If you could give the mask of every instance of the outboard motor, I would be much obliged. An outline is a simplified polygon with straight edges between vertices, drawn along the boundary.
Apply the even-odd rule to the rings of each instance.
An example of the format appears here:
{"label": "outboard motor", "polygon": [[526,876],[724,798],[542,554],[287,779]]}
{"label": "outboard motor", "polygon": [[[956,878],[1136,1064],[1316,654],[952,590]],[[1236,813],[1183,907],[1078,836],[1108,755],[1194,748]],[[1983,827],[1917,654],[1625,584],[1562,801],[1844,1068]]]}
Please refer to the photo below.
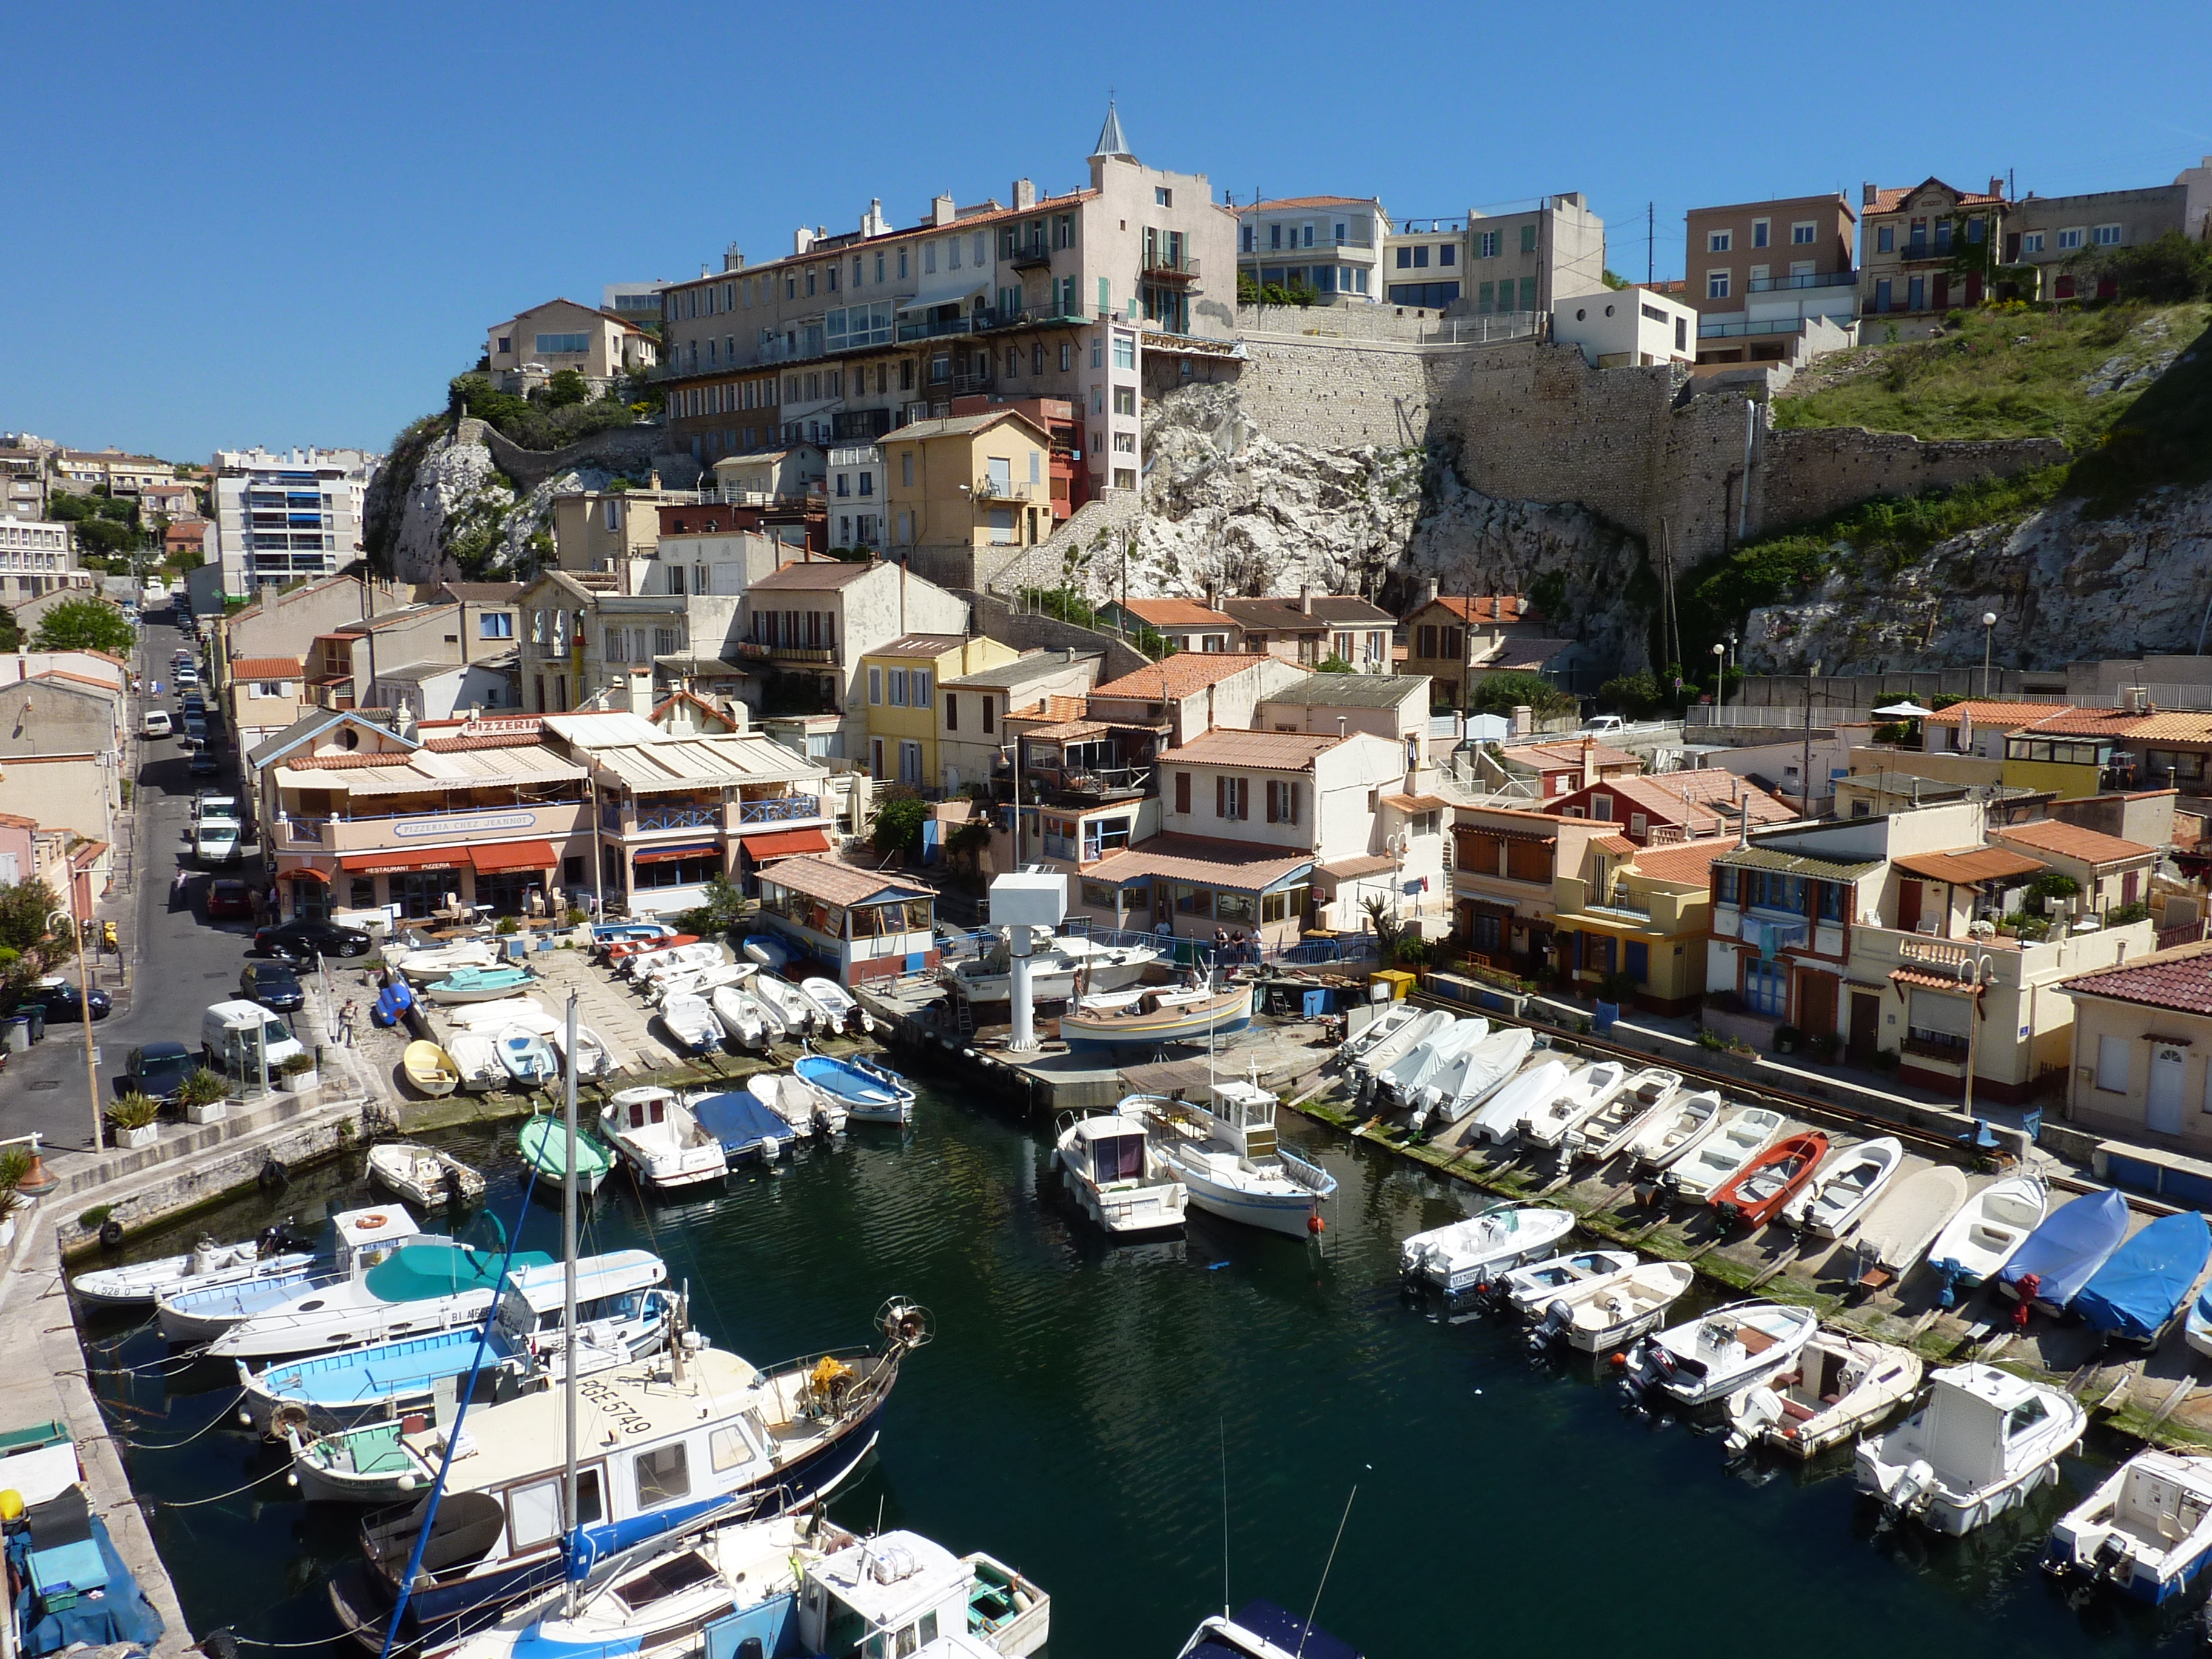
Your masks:
{"label": "outboard motor", "polygon": [[1923,1458],[1911,1462],[1882,1498],[1884,1508],[1893,1515],[1915,1514],[1923,1507],[1935,1480],[1932,1466]]}
{"label": "outboard motor", "polygon": [[1547,1307],[1541,1321],[1530,1330],[1526,1340],[1531,1355],[1542,1355],[1558,1340],[1571,1321],[1571,1310],[1565,1300],[1555,1298]]}

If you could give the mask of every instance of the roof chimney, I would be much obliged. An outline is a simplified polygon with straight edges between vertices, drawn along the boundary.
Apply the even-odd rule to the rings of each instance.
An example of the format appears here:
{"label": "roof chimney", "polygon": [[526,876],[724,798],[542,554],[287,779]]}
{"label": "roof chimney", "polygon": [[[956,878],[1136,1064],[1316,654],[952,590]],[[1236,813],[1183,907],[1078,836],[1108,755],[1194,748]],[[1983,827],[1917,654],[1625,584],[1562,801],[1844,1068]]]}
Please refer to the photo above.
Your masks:
{"label": "roof chimney", "polygon": [[940,227],[953,222],[957,213],[957,202],[951,194],[940,193],[933,198],[927,224]]}
{"label": "roof chimney", "polygon": [[1987,194],[2002,198],[2003,195],[2004,180],[2002,175],[1995,175],[1990,178]]}
{"label": "roof chimney", "polygon": [[1862,206],[1872,206],[1875,204],[1879,192],[1878,186],[1870,182],[1863,182],[1862,188]]}
{"label": "roof chimney", "polygon": [[1336,717],[1337,734],[1340,741],[1344,740],[1348,734],[1348,717],[1340,713]]}
{"label": "roof chimney", "polygon": [[1310,617],[1312,613],[1312,591],[1310,584],[1302,583],[1300,590],[1299,607],[1302,613]]}
{"label": "roof chimney", "polygon": [[1211,611],[1218,611],[1218,586],[1215,581],[1208,580],[1203,589],[1205,607]]}
{"label": "roof chimney", "polygon": [[1036,200],[1036,190],[1033,181],[1025,177],[1013,180],[1012,190],[1013,206],[1018,210],[1026,210],[1035,207]]}
{"label": "roof chimney", "polygon": [[745,259],[738,243],[733,241],[726,245],[723,269],[726,273],[743,270]]}
{"label": "roof chimney", "polygon": [[803,255],[809,252],[813,241],[815,233],[808,228],[802,226],[796,228],[793,234],[793,255]]}
{"label": "roof chimney", "polygon": [[869,209],[861,216],[860,225],[860,233],[864,237],[884,234],[890,230],[890,224],[883,214],[880,198],[872,198]]}
{"label": "roof chimney", "polygon": [[1439,581],[1436,576],[1428,576],[1421,580],[1419,589],[1419,603],[1425,604],[1434,602],[1439,596]]}
{"label": "roof chimney", "polygon": [[653,678],[648,670],[643,672],[633,672],[629,678],[629,711],[641,718],[650,719],[653,707]]}

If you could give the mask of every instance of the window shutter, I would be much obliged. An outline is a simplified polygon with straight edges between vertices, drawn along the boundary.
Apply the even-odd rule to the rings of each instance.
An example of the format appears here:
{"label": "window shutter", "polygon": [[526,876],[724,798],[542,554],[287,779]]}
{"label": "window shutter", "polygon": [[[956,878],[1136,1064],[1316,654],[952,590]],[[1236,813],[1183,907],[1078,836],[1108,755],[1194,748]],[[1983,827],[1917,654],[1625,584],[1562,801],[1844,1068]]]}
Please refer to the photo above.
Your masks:
{"label": "window shutter", "polygon": [[945,720],[947,731],[957,731],[958,727],[957,708],[957,694],[948,692],[945,702]]}
{"label": "window shutter", "polygon": [[1271,823],[1278,821],[1278,781],[1270,780],[1266,784],[1265,800],[1266,821]]}
{"label": "window shutter", "polygon": [[1297,781],[1292,781],[1286,785],[1288,795],[1287,821],[1294,824],[1299,822],[1299,811],[1302,784]]}
{"label": "window shutter", "polygon": [[1188,814],[1191,810],[1191,778],[1188,772],[1178,771],[1176,775],[1175,793],[1176,811],[1181,814]]}
{"label": "window shutter", "polygon": [[1227,787],[1228,781],[1225,775],[1217,775],[1217,792],[1216,810],[1218,817],[1224,818],[1228,817]]}

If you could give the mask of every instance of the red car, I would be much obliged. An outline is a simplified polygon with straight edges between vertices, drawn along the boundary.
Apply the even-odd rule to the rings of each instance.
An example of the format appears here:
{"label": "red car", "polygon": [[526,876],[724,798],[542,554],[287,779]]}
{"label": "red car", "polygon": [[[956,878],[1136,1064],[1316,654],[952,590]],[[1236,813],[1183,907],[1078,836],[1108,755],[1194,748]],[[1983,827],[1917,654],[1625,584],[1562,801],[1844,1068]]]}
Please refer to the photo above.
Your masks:
{"label": "red car", "polygon": [[211,884],[208,890],[205,904],[207,916],[210,919],[225,918],[246,918],[252,915],[251,891],[245,881],[234,879],[217,879]]}

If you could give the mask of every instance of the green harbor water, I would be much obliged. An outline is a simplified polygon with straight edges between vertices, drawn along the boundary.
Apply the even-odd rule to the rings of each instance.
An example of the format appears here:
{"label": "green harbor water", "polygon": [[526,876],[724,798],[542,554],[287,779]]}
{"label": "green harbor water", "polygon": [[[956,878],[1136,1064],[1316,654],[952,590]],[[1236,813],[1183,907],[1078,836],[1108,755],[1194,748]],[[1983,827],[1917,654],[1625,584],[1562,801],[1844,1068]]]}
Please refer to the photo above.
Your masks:
{"label": "green harbor water", "polygon": [[[1318,1621],[1373,1656],[1590,1650],[1698,1659],[1748,1638],[1796,1655],[1895,1651],[1957,1656],[2192,1652],[2202,1634],[2196,1617],[2066,1601],[2034,1565],[2044,1530],[2106,1468],[2096,1444],[2026,1512],[1960,1544],[1887,1527],[1853,1494],[1846,1453],[1802,1471],[1728,1465],[1719,1437],[1625,1414],[1609,1377],[1586,1364],[1531,1364],[1517,1328],[1486,1317],[1452,1322],[1401,1298],[1396,1241],[1468,1212],[1473,1194],[1320,1127],[1284,1124],[1342,1183],[1320,1248],[1218,1224],[1194,1212],[1182,1240],[1114,1249],[1087,1231],[1057,1190],[1047,1133],[945,1076],[925,1083],[910,1131],[872,1128],[691,1203],[641,1202],[619,1171],[601,1195],[586,1246],[653,1248],[692,1289],[696,1324],[757,1364],[870,1338],[872,1313],[895,1291],[932,1310],[937,1340],[909,1359],[885,1413],[878,1457],[831,1506],[848,1527],[908,1526],[958,1551],[984,1548],[1037,1579],[1053,1596],[1053,1659],[1175,1655],[1197,1620],[1223,1602],[1225,1455],[1228,1600],[1267,1596],[1303,1614],[1321,1588]],[[87,1328],[94,1375],[193,1629],[296,1644],[334,1632],[322,1583],[353,1551],[353,1515],[291,1499],[280,1451],[234,1426],[237,1380],[198,1361],[175,1376],[157,1333],[112,1318]],[[356,1155],[131,1249],[150,1255],[364,1201],[362,1160]],[[506,1218],[523,1209],[512,1127],[441,1141],[492,1176],[491,1207]],[[558,1214],[534,1203],[524,1213],[523,1246],[558,1250]],[[1351,1512],[1324,1588],[1321,1577],[1348,1498]]]}

